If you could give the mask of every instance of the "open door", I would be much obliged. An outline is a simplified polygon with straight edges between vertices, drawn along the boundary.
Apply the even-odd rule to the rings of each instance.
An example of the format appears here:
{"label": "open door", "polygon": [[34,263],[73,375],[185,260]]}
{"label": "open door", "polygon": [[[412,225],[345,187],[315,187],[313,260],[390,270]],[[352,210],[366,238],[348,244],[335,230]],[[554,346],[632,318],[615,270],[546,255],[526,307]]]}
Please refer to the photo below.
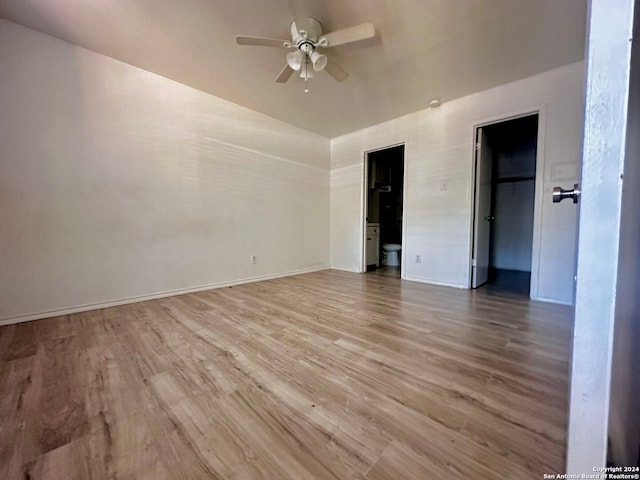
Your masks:
{"label": "open door", "polygon": [[474,222],[474,229],[471,288],[477,288],[488,281],[490,254],[491,216],[491,200],[492,192],[491,188],[492,170],[492,151],[482,127],[476,129],[476,157],[475,166],[476,176]]}
{"label": "open door", "polygon": [[[640,342],[640,290],[638,276],[640,269],[640,194],[637,186],[640,181],[640,42],[638,0],[591,0],[587,57],[586,106],[582,172],[580,190],[554,191],[555,199],[580,197],[576,288],[567,446],[567,473],[578,475],[600,473],[607,464],[629,468],[638,465],[640,446],[640,357],[638,346]],[[627,478],[637,477],[638,469],[620,470],[629,473]]]}

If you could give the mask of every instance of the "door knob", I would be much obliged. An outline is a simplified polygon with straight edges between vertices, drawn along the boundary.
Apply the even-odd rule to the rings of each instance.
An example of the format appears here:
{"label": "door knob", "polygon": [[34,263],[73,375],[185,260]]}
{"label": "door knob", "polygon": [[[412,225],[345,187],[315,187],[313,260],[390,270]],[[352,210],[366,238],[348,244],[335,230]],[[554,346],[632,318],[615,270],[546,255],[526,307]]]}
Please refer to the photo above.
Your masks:
{"label": "door knob", "polygon": [[553,187],[553,203],[558,203],[567,198],[572,198],[574,204],[578,203],[578,199],[580,195],[579,184],[574,184],[574,188],[570,190],[566,190],[560,187]]}

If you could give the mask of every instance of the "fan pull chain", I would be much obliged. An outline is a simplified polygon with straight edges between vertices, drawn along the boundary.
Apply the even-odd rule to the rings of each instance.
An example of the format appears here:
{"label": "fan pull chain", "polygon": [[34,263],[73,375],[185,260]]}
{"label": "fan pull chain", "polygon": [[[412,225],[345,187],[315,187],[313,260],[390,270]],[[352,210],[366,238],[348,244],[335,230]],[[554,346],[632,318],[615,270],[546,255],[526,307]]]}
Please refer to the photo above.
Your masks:
{"label": "fan pull chain", "polygon": [[305,83],[305,88],[304,92],[307,93],[309,92],[308,85],[307,86],[308,76],[308,60],[305,56],[305,64],[304,62],[305,70],[305,79],[304,77]]}

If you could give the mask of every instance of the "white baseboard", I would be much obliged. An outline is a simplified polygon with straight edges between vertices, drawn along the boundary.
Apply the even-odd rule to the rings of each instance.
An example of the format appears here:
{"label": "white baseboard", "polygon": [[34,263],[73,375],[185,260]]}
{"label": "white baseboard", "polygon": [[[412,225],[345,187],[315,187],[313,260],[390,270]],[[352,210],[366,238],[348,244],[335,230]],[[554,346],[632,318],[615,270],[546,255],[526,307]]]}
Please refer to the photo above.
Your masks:
{"label": "white baseboard", "polygon": [[335,270],[348,272],[355,273],[363,273],[360,269],[354,268],[338,267],[332,266],[331,269]]}
{"label": "white baseboard", "polygon": [[536,301],[555,304],[569,306],[573,306],[573,302],[568,302],[561,300],[545,297],[530,297],[532,301]]}
{"label": "white baseboard", "polygon": [[401,278],[403,280],[410,281],[439,286],[443,286],[448,287],[460,289],[467,289],[469,288],[465,285],[452,283],[436,281],[406,276]]}
{"label": "white baseboard", "polygon": [[57,309],[30,314],[1,318],[0,321],[0,326],[9,325],[58,316],[112,307],[162,298],[190,293],[203,291],[262,281],[289,276],[319,271],[329,269],[329,266],[320,266],[315,268],[297,270],[241,279],[225,282],[221,282],[189,288],[172,290],[108,301],[91,304],[87,304],[60,309]]}
{"label": "white baseboard", "polygon": [[[407,277],[403,277],[402,280],[413,281],[428,284],[455,288],[462,289],[469,289],[468,285],[457,284],[427,280],[418,278]],[[572,303],[556,299],[544,297],[531,297],[531,300],[536,301],[568,306],[572,306]]]}

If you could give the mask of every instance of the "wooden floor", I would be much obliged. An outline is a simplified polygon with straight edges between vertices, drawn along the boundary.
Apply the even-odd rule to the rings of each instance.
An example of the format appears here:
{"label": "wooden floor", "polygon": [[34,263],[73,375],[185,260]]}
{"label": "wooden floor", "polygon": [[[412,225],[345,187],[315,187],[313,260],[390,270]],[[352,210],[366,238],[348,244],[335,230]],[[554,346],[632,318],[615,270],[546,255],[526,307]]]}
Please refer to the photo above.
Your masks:
{"label": "wooden floor", "polygon": [[370,274],[385,275],[393,277],[400,278],[401,276],[401,270],[400,266],[396,267],[382,265],[378,267],[373,269],[373,270],[366,272]]}
{"label": "wooden floor", "polygon": [[364,275],[330,270],[95,311],[0,328],[0,478],[4,480],[195,479],[532,479],[563,471],[571,309],[490,291],[470,291],[424,285],[381,275]]}

